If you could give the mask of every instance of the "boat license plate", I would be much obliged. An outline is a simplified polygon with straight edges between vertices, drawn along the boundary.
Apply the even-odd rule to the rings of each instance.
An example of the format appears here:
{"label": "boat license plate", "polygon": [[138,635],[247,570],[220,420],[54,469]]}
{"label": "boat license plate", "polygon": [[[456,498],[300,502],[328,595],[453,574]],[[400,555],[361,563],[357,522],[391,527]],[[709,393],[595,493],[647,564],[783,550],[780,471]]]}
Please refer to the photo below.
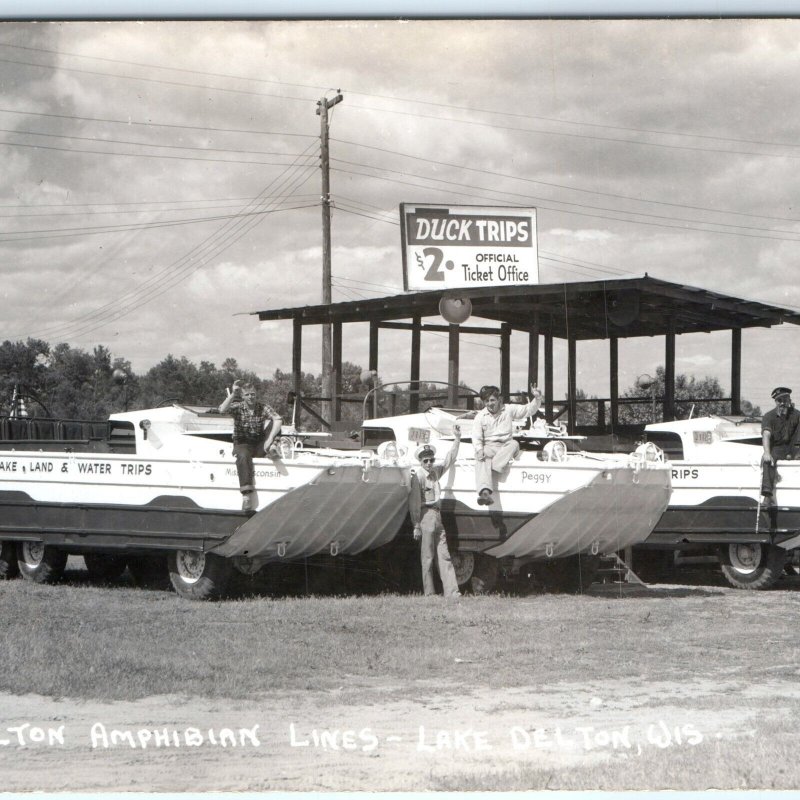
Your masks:
{"label": "boat license plate", "polygon": [[421,443],[428,443],[430,439],[430,431],[426,429],[412,427],[408,429],[408,440],[412,442]]}

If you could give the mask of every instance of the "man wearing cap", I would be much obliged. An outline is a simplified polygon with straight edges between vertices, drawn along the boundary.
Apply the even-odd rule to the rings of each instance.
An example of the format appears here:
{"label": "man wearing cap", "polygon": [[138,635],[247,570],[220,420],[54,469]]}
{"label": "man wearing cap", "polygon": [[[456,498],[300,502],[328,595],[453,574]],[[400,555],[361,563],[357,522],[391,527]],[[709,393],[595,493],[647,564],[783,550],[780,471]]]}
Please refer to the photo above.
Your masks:
{"label": "man wearing cap", "polygon": [[519,445],[513,438],[513,422],[533,416],[540,408],[542,401],[542,394],[539,389],[531,386],[531,401],[526,404],[504,404],[498,387],[489,385],[481,388],[479,395],[484,404],[484,408],[476,414],[473,423],[472,440],[475,452],[475,474],[479,505],[493,505],[493,481],[492,472],[501,473],[519,452]]}
{"label": "man wearing cap", "polygon": [[791,399],[791,389],[782,386],[774,389],[771,394],[777,406],[762,417],[762,441],[763,445],[762,462],[762,481],[761,492],[763,497],[762,503],[769,506],[774,504],[774,495],[777,472],[776,462],[780,459],[790,460],[797,454],[795,440],[800,424],[800,414],[794,406]]}
{"label": "man wearing cap", "polygon": [[440,480],[454,463],[458,452],[461,436],[460,426],[454,425],[455,441],[440,466],[435,466],[435,448],[429,444],[421,445],[414,454],[422,466],[422,470],[412,474],[409,502],[409,511],[414,528],[414,540],[421,540],[421,561],[424,595],[435,595],[433,572],[436,559],[445,597],[459,597],[460,593],[446,538],[446,534],[441,517],[441,493]]}

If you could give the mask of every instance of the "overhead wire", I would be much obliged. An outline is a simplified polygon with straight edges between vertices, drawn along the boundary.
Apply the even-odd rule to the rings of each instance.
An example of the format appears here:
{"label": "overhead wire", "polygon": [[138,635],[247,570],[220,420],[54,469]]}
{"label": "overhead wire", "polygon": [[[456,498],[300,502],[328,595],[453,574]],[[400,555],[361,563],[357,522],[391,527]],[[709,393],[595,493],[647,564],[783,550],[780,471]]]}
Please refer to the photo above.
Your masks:
{"label": "overhead wire", "polygon": [[[344,92],[350,95],[464,111],[472,114],[477,113],[548,122],[555,124],[639,133],[727,142],[738,144],[753,144],[769,146],[800,147],[797,142],[784,142],[730,137],[670,130],[624,126],[565,119],[558,117],[469,106],[391,95],[371,93],[345,88]],[[0,46],[29,51],[125,65],[219,78],[324,91],[326,87],[321,86],[224,73],[220,73],[169,66],[75,53],[59,50],[12,44],[7,42],[0,42]]]}
{"label": "overhead wire", "polygon": [[249,129],[224,128],[209,126],[202,126],[172,123],[154,122],[150,121],[144,122],[131,119],[122,119],[95,117],[89,117],[36,111],[5,108],[0,108],[0,113],[16,114],[20,115],[73,120],[87,122],[97,122],[109,124],[119,124],[127,127],[138,126],[149,128],[163,128],[202,131],[200,132],[246,134],[263,136],[298,137],[318,140],[318,135],[283,131],[265,131]]}
{"label": "overhead wire", "polygon": [[159,153],[129,153],[101,150],[79,149],[40,144],[0,141],[1,146],[18,147],[70,153],[79,155],[83,154],[138,158],[149,158],[216,163],[241,164],[286,167],[286,163],[247,159],[203,158],[199,156],[182,156]]}
{"label": "overhead wire", "polygon": [[586,189],[580,187],[528,178],[519,174],[507,173],[434,159],[347,140],[339,139],[331,139],[339,143],[344,144],[411,159],[425,163],[473,172],[493,177],[498,177],[559,189],[640,203],[645,203],[702,212],[766,219],[784,222],[800,222],[800,218],[794,218],[757,214],[750,212],[742,212],[729,209],[720,209],[639,197],[629,195]]}
{"label": "overhead wire", "polygon": [[[36,241],[45,239],[73,237],[123,232],[130,230],[147,230],[226,220],[232,220],[275,213],[280,211],[295,210],[312,207],[318,203],[309,203],[285,208],[267,209],[231,214],[189,218],[178,220],[165,220],[152,222],[128,223],[109,226],[86,226],[70,228],[37,229],[18,232],[0,232],[0,243],[11,243],[25,241]],[[41,234],[34,237],[28,234]]]}
{"label": "overhead wire", "polygon": [[[211,258],[218,255],[237,241],[260,220],[261,215],[243,222],[241,218],[231,220],[179,258],[159,270],[135,289],[130,291],[79,319],[67,324],[48,329],[58,331],[62,335],[82,335],[130,313],[159,296],[187,277],[206,263]],[[301,164],[298,157],[297,163],[287,168],[282,175],[272,181],[260,195],[265,195],[271,189],[293,182],[292,191],[296,191],[310,176],[309,166]],[[307,152],[302,158],[315,158],[314,143],[307,148]],[[257,197],[242,210],[245,211],[261,201]],[[160,291],[147,293],[155,285],[161,285]],[[178,270],[172,275],[167,275],[174,267]]]}
{"label": "overhead wire", "polygon": [[[666,225],[662,223],[655,223],[634,219],[630,219],[615,217],[606,217],[602,215],[590,214],[583,212],[559,208],[553,208],[552,206],[540,205],[540,207],[567,214],[577,214],[593,218],[610,219],[625,222],[633,222],[638,224],[653,225],[657,225],[668,228],[678,228],[682,230],[694,230],[706,233],[722,233],[745,236],[752,236],[752,234],[742,233],[738,231],[718,230],[711,228],[700,228],[689,225],[685,226],[670,225]],[[621,195],[613,195],[609,193],[596,192],[596,194],[615,197],[632,201],[644,202],[661,203],[660,204],[705,211],[711,213],[727,213],[740,216],[750,216],[768,219],[775,219],[783,221],[797,221],[791,219],[776,217],[770,217],[763,215],[755,215],[732,211],[723,211],[715,209],[704,209],[699,207],[687,206],[680,204],[673,204],[660,201],[642,200]],[[664,219],[679,222],[698,222],[695,220],[682,220],[679,218],[648,214],[642,212],[614,209],[610,209],[574,203],[566,203],[566,201],[554,200],[550,200],[546,202],[555,203],[561,205],[568,205],[597,210],[611,211],[615,213],[649,217],[659,219]],[[400,224],[395,221],[378,216],[381,212],[376,213],[359,209],[358,202],[349,201],[345,200],[346,207],[336,206],[346,213],[357,215],[368,218],[374,222],[390,222],[395,225]],[[738,228],[745,231],[760,231],[774,233],[785,233],[793,235],[800,235],[795,232],[769,228],[764,228],[732,225],[727,223],[707,222],[701,222],[698,224],[707,225],[715,225],[720,227],[733,228]],[[544,258],[557,264],[563,264],[567,266],[572,266],[591,271],[592,267],[574,263],[545,255]],[[506,192],[486,187],[473,187],[480,191],[493,193],[493,194],[509,196],[514,195],[521,196],[516,193]],[[610,126],[594,125],[594,127],[606,127],[621,130],[625,130],[649,133],[666,133],[644,129],[627,129],[615,126]],[[776,143],[758,142],[748,140],[720,139],[724,141],[730,141],[738,143],[748,143],[765,144],[779,146],[788,146],[786,145],[776,145]],[[798,241],[794,238],[787,239],[779,236],[758,236],[755,238],[763,238],[774,239],[784,241]],[[638,141],[619,139],[609,139],[608,141],[633,143],[634,144],[646,144]],[[555,184],[557,187],[582,192],[588,192],[591,190],[586,190],[574,187],[563,187]],[[601,267],[598,264],[596,271],[614,272],[613,268]],[[413,176],[425,180],[442,182],[441,179],[429,178],[426,176]],[[305,102],[309,102],[307,98],[293,98],[283,95],[277,95],[282,99],[301,99]],[[422,187],[434,191],[444,191],[446,190],[438,186],[430,187]],[[154,81],[168,85],[186,85],[168,81]],[[715,150],[711,152],[733,153],[737,153],[741,151],[719,150]],[[225,163],[264,163],[262,162],[238,162],[225,159]],[[383,180],[391,180],[391,179],[373,175],[366,175],[365,177],[377,178]],[[112,76],[126,78],[146,80],[152,80],[145,78],[134,78],[131,76]],[[506,112],[491,112],[480,109],[476,109],[483,113],[488,113],[503,114]],[[369,169],[384,169],[372,166],[356,164]],[[779,155],[781,154],[747,153],[749,155]],[[684,133],[672,134],[665,132],[669,135],[691,136],[693,134],[682,134]],[[702,148],[689,147],[691,148],[678,148],[681,149],[689,149],[703,151],[705,150]],[[133,154],[125,154],[109,153],[105,152],[104,155],[135,155]],[[593,138],[602,141],[607,141],[602,137],[581,137],[584,138]],[[80,72],[89,72],[89,74],[107,74],[105,73],[94,73],[89,71],[77,70],[72,70]],[[347,107],[354,108],[364,108],[350,103]],[[201,88],[210,88],[214,89],[219,88],[224,91],[227,90],[221,87],[198,87]],[[257,151],[229,151],[236,152],[252,153]],[[150,146],[143,143],[128,143],[144,146]],[[528,129],[521,129],[534,133],[541,132]],[[445,121],[455,121],[437,117],[432,117],[435,119],[442,119]],[[572,124],[578,124],[593,125],[592,123],[569,123]],[[410,174],[389,170],[402,175]],[[217,77],[226,77],[233,78],[237,76],[222,76],[218,75]],[[459,194],[467,196],[473,196],[463,192]],[[471,122],[466,120],[459,121],[468,124]],[[58,66],[53,68],[64,69],[70,69]],[[410,102],[417,102],[426,103],[426,101],[407,101]],[[457,167],[461,169],[472,169],[468,167]],[[41,67],[46,65],[37,64],[32,66],[37,66]],[[469,186],[466,184],[456,184],[454,185]],[[719,138],[717,137],[704,137],[700,135],[703,138]],[[502,128],[505,126],[489,126]],[[424,115],[411,115],[414,116],[420,116],[424,118]],[[661,145],[663,146],[676,147],[671,145]],[[214,160],[212,159],[196,159],[199,160]],[[519,176],[504,176],[512,178]],[[205,148],[190,148],[193,149],[207,149]],[[75,151],[78,152],[92,152],[90,151]],[[545,182],[536,182],[547,185]],[[401,181],[394,181],[398,183],[404,183]],[[243,80],[251,80],[244,77]],[[534,116],[532,115],[520,115],[523,116]],[[362,173],[350,173],[353,174],[364,174]],[[339,170],[343,172],[348,172],[345,170]],[[112,62],[113,59],[106,59]],[[187,84],[193,87],[194,84]],[[566,135],[576,135],[574,134],[563,134]],[[164,156],[153,156],[156,157],[166,157]],[[229,90],[232,91],[241,91],[239,90]],[[73,138],[82,138],[80,137],[70,137]],[[422,160],[431,161],[426,159],[420,159]],[[304,87],[307,88],[315,88],[313,87]],[[190,149],[188,148],[179,148],[182,149]],[[788,157],[796,157],[794,156],[785,156]],[[502,177],[502,174],[497,175]],[[15,240],[20,242],[20,239]],[[361,93],[353,92],[357,94]],[[444,164],[444,162],[438,162]]]}
{"label": "overhead wire", "polygon": [[[627,214],[655,219],[682,222],[697,222],[697,220],[671,216],[661,215],[640,211],[604,207],[559,200],[549,199],[502,190],[496,190],[461,182],[456,182],[441,178],[434,178],[411,172],[338,159],[330,159],[338,163],[406,176],[458,186],[524,197],[529,201],[537,203],[541,207],[542,202],[546,202],[598,211]],[[703,224],[734,228],[745,230],[754,230],[778,233],[786,233],[800,236],[800,232],[779,229],[754,226],[735,225],[731,223],[708,221],[702,221]]]}
{"label": "overhead wire", "polygon": [[[10,220],[76,216],[80,217],[99,216],[162,214],[169,214],[188,211],[197,211],[227,209],[233,207],[229,205],[200,205],[187,208],[154,208],[103,210],[65,211],[45,211],[41,213],[0,214],[0,219],[6,219]],[[5,208],[60,208],[81,207],[88,208],[97,205],[103,206],[127,204],[102,203],[104,204],[55,204],[4,206],[0,205],[0,209]],[[294,195],[293,199],[317,197],[316,193],[304,195]],[[236,200],[240,205],[246,198]],[[183,203],[203,201],[194,201],[178,201]],[[222,202],[235,202],[231,200]]]}
{"label": "overhead wire", "polygon": [[[434,181],[457,186],[471,187],[481,192],[489,192],[493,194],[524,198],[535,204],[537,208],[550,210],[565,214],[581,216],[594,219],[600,219],[631,223],[645,226],[694,231],[782,241],[799,241],[799,238],[748,233],[740,231],[718,230],[689,224],[681,225],[670,225],[665,223],[592,213],[556,207],[547,203],[562,203],[562,201],[544,201],[520,193],[504,190],[498,190],[435,178],[399,172],[422,180]],[[443,187],[431,186],[374,174],[333,167],[331,169],[341,173],[361,176],[389,182],[437,191],[446,191]],[[473,192],[469,193],[448,188],[451,194],[494,200],[498,199]],[[615,213],[641,216],[656,216],[633,211],[618,211]],[[794,232],[765,228],[751,228],[765,232],[788,233]],[[726,225],[723,223],[701,222],[702,225]],[[665,220],[676,219],[669,217],[658,217]],[[366,167],[375,170],[383,170],[377,167]],[[735,226],[727,225],[727,227],[740,227],[749,230],[743,226]],[[800,237],[799,231],[795,236]],[[382,171],[398,172],[393,170]]]}
{"label": "overhead wire", "polygon": [[[238,241],[256,225],[261,221],[262,217],[257,216],[243,223],[239,220],[232,220],[232,227],[221,236],[217,242],[212,242],[208,247],[202,242],[200,249],[196,248],[180,260],[186,262],[179,270],[175,276],[171,277],[156,290],[148,296],[141,297],[135,301],[129,301],[127,306],[118,311],[112,310],[111,319],[106,319],[88,328],[81,329],[78,333],[84,335],[93,331],[111,321],[115,321],[127,315],[158,298],[204,266],[213,258],[217,257]],[[301,186],[311,175],[316,169],[315,165],[302,176]],[[190,258],[195,258],[196,263],[193,267]],[[140,288],[136,293],[142,293]]]}
{"label": "overhead wire", "polygon": [[64,72],[93,75],[116,79],[139,81],[152,84],[156,84],[174,87],[219,91],[228,93],[252,96],[269,97],[275,99],[308,103],[313,98],[277,94],[225,87],[213,86],[176,81],[171,81],[141,76],[133,76],[85,69],[60,65],[53,65],[22,61],[14,59],[0,58],[0,63],[16,64],[22,66],[44,69],[56,70]]}
{"label": "overhead wire", "polygon": [[126,140],[48,133],[27,130],[0,128],[0,133],[23,136],[38,136],[46,138],[51,138],[93,142],[97,144],[117,144],[153,148],[177,150],[197,150],[203,152],[221,152],[251,155],[259,155],[295,158],[301,154],[270,151],[250,150],[243,150],[231,148],[204,147],[189,145],[179,145],[161,144],[132,140]]}

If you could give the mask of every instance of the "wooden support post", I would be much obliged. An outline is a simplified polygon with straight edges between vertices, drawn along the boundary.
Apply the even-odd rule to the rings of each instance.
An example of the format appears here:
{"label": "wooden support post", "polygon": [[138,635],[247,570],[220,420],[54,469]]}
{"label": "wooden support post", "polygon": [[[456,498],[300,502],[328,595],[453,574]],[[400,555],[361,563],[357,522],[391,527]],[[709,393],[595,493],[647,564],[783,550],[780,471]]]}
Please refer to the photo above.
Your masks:
{"label": "wooden support post", "polygon": [[741,404],[741,379],[742,333],[741,328],[734,328],[731,332],[732,336],[731,359],[731,414],[738,415],[742,413]]}
{"label": "wooden support post", "polygon": [[576,387],[576,340],[571,334],[568,339],[568,420],[567,424],[569,433],[574,435],[577,422]]}
{"label": "wooden support post", "polygon": [[[292,361],[293,391],[297,398],[300,398],[302,391],[302,371],[301,367],[302,359],[302,323],[298,317],[293,317]],[[295,405],[297,411],[294,423],[299,429],[300,425],[300,405],[298,401]]]}
{"label": "wooden support post", "polygon": [[618,348],[618,339],[614,337],[609,340],[609,366],[611,418],[611,426],[612,432],[619,426],[619,371]]}
{"label": "wooden support post", "polygon": [[549,331],[544,335],[544,355],[545,363],[544,367],[545,397],[545,416],[548,422],[552,422],[553,418],[553,334]]}
{"label": "wooden support post", "polygon": [[421,336],[421,317],[417,315],[412,318],[411,362],[410,369],[410,388],[409,409],[410,413],[417,413],[419,410],[419,388],[420,366]]}
{"label": "wooden support post", "polygon": [[509,324],[503,324],[501,327],[500,340],[500,356],[501,358],[500,381],[501,397],[506,401],[510,401],[510,341],[511,329]]}
{"label": "wooden support post", "polygon": [[670,331],[666,334],[665,351],[665,389],[663,407],[663,415],[664,421],[670,421],[675,419],[675,342],[674,319],[670,319]]}
{"label": "wooden support post", "polygon": [[377,372],[378,368],[378,357],[379,353],[378,349],[379,341],[379,324],[377,320],[370,320],[369,337],[369,359],[368,370]]}
{"label": "wooden support post", "polygon": [[378,391],[376,387],[379,379],[378,372],[378,348],[379,324],[377,320],[370,320],[369,335],[369,345],[368,368],[373,377],[373,382],[370,389],[374,389],[371,396],[371,409],[368,407],[365,412],[371,414],[371,418],[377,418],[378,414]]}
{"label": "wooden support post", "polygon": [[460,330],[458,324],[449,324],[449,331],[448,379],[448,406],[454,409],[458,404],[459,359]]}
{"label": "wooden support post", "polygon": [[534,313],[533,325],[529,333],[528,362],[528,371],[526,392],[531,385],[538,386],[539,358],[539,313],[538,311]]}
{"label": "wooden support post", "polygon": [[332,422],[337,422],[341,420],[342,369],[342,323],[339,321],[332,324],[332,366],[331,377],[332,395],[331,410]]}

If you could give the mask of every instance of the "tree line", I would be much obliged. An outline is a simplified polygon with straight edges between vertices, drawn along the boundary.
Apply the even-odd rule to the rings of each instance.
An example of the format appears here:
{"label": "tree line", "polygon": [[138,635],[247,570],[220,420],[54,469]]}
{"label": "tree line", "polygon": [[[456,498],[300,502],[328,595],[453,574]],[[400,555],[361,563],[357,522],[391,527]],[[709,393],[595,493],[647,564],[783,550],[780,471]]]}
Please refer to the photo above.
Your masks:
{"label": "tree line", "polygon": [[[263,378],[251,371],[240,368],[235,358],[227,357],[220,365],[204,360],[197,364],[184,357],[169,355],[141,375],[135,373],[127,359],[113,356],[107,347],[99,344],[90,352],[61,343],[52,346],[45,340],[30,338],[25,341],[4,341],[0,346],[0,413],[9,413],[15,386],[39,401],[30,414],[76,419],[105,419],[111,412],[153,407],[170,402],[216,407],[225,397],[226,389],[237,379],[256,385],[260,399],[273,407],[287,420],[291,419],[289,396],[294,387],[292,375],[277,368],[270,378]],[[677,374],[675,381],[677,417],[688,417],[693,401],[708,400],[695,408],[695,415],[730,412],[718,379],[710,377],[699,379]],[[362,409],[360,401],[372,385],[362,379],[362,367],[345,361],[342,368],[342,392],[355,402],[342,404],[343,420],[360,421]],[[380,413],[404,413],[409,407],[408,387],[379,393]],[[651,405],[646,402],[620,406],[620,424],[633,424],[653,421]],[[307,397],[319,397],[321,393],[321,376],[303,372],[300,392]],[[592,424],[596,419],[595,403],[581,402],[578,406],[578,423]],[[651,391],[659,401],[664,392],[664,368],[658,367]],[[442,396],[442,387],[423,383],[420,388],[426,397]],[[621,394],[622,398],[642,398],[643,389],[633,386]],[[313,421],[306,414],[303,427],[314,427]],[[578,400],[592,401],[584,392],[578,391]],[[660,402],[655,410],[660,419]]]}

